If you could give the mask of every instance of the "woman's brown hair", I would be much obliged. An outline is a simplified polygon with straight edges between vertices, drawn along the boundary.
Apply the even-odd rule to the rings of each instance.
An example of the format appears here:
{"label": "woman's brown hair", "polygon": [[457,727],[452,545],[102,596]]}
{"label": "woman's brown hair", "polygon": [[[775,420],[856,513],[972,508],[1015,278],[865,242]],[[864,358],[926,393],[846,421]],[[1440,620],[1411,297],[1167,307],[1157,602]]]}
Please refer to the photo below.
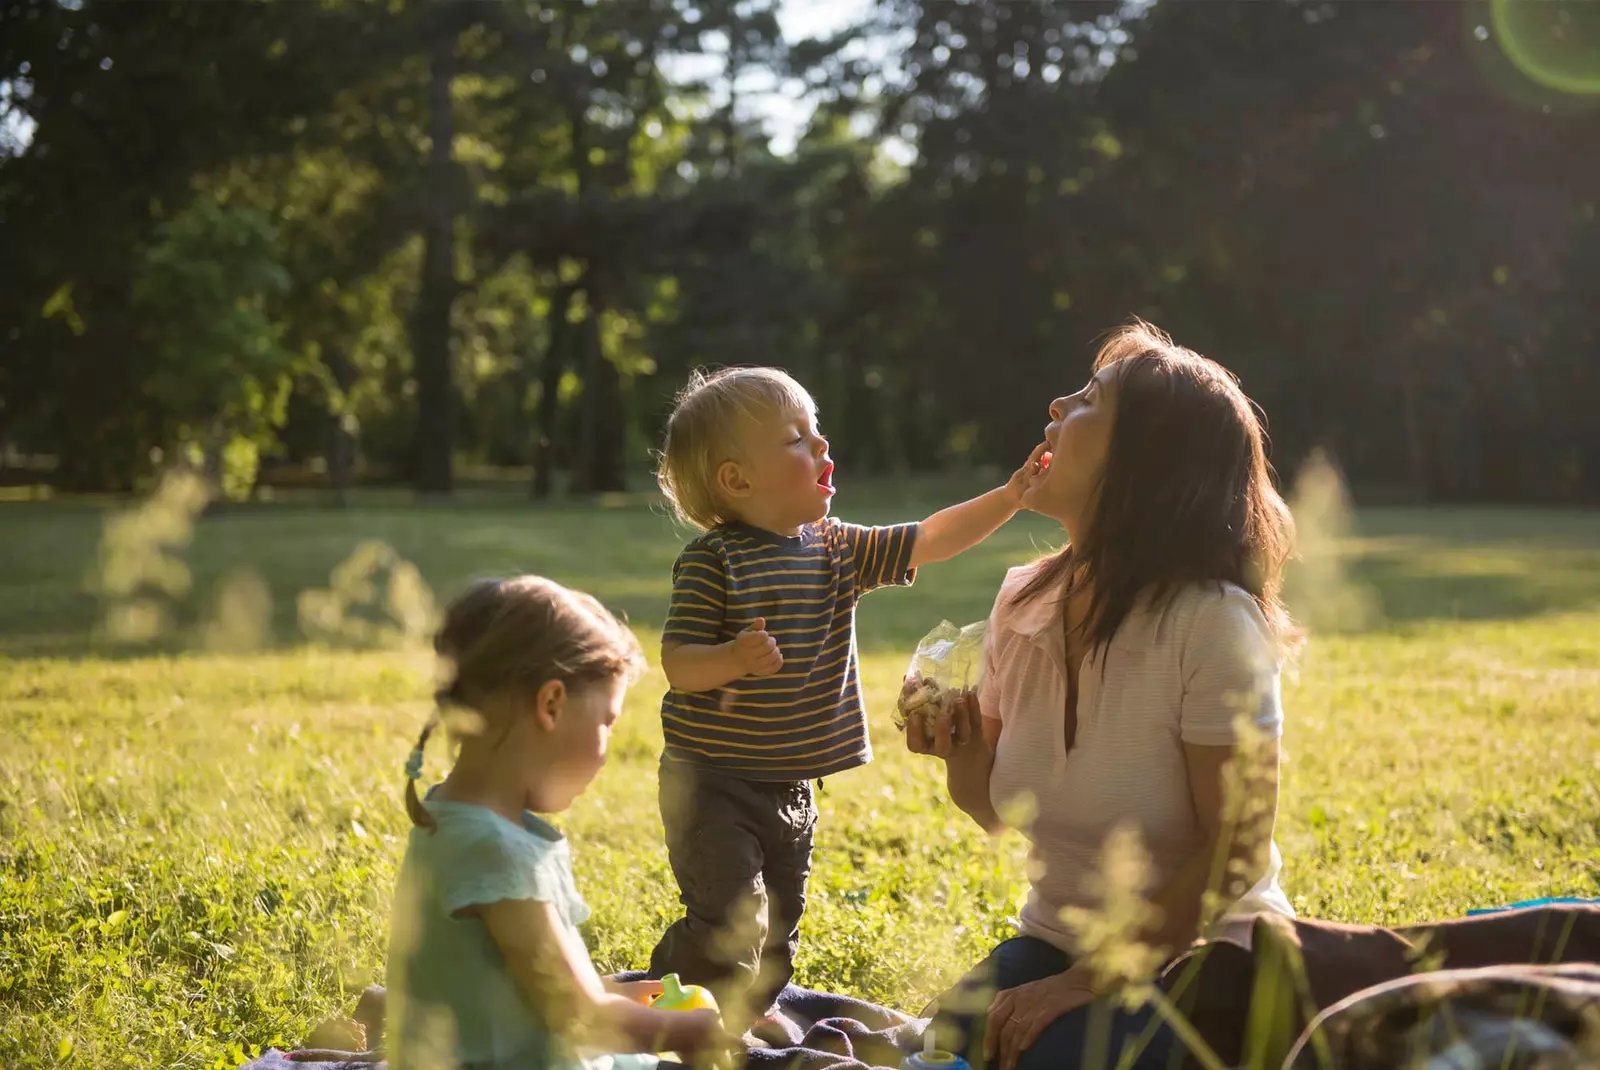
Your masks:
{"label": "woman's brown hair", "polygon": [[1064,598],[1088,583],[1089,604],[1083,627],[1092,651],[1102,651],[1141,598],[1158,607],[1167,604],[1182,585],[1199,582],[1233,583],[1252,595],[1281,645],[1293,642],[1293,626],[1281,600],[1283,566],[1293,550],[1293,517],[1274,484],[1261,418],[1233,375],[1217,363],[1178,345],[1156,327],[1139,321],[1115,331],[1102,345],[1093,364],[1095,372],[1116,365],[1115,412],[1106,461],[1086,528],[1037,570],[1015,597],[1019,604],[1053,592]]}
{"label": "woman's brown hair", "polygon": [[477,581],[451,602],[434,640],[434,649],[450,666],[450,677],[435,695],[437,707],[422,730],[408,762],[407,811],[415,825],[432,828],[435,823],[419,800],[414,783],[420,774],[422,752],[446,708],[456,705],[486,716],[490,698],[515,690],[530,695],[546,682],[557,680],[575,688],[623,677],[632,680],[642,672],[645,664],[640,645],[631,630],[593,597],[537,575],[524,575],[506,579]]}

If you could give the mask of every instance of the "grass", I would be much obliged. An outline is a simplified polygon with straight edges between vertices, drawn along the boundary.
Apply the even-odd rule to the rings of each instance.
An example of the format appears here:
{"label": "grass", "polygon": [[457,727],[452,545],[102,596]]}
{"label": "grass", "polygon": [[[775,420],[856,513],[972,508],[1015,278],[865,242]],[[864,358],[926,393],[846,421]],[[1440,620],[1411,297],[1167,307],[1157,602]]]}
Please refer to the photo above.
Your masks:
{"label": "grass", "polygon": [[[471,575],[542,570],[624,609],[653,649],[679,535],[644,504],[626,501],[587,508],[361,506],[339,514],[285,506],[241,509],[201,520],[183,556],[192,580],[153,646],[113,645],[94,631],[102,607],[85,582],[99,570],[103,509],[64,503],[0,506],[0,1065],[233,1067],[264,1046],[290,1044],[382,973],[389,892],[407,824],[400,800],[404,756],[425,715],[430,662],[413,649],[352,649],[302,641],[296,595],[330,585],[330,574],[365,538],[385,541],[442,599]],[[1533,896],[1600,894],[1600,515],[1489,511],[1364,512],[1316,583],[1302,583],[1301,606],[1314,620],[1317,599],[1362,592],[1376,608],[1357,629],[1316,635],[1286,689],[1288,754],[1278,829],[1288,892],[1304,914],[1381,923],[1421,920]],[[876,593],[862,604],[860,627],[876,762],[828,782],[798,980],[915,1010],[1007,933],[1024,881],[1022,840],[988,841],[947,804],[935,764],[904,755],[887,721],[893,692],[914,641],[943,617],[962,623],[985,615],[1004,569],[1050,544],[1050,526],[1025,517],[961,560],[925,570],[912,590]],[[602,970],[638,965],[677,910],[654,801],[659,674],[635,688],[607,770],[562,823],[574,840],[579,883],[596,914],[587,934]],[[951,496],[948,486],[936,498],[918,488],[841,500],[841,515],[868,521],[914,518]]]}

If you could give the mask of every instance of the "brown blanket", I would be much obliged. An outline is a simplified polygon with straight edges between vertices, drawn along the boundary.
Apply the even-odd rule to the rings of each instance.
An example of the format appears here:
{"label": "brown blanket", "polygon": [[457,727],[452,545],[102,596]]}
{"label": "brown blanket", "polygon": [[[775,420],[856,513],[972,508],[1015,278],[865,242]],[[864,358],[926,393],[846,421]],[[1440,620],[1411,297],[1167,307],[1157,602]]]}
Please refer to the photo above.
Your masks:
{"label": "brown blanket", "polygon": [[1600,906],[1552,904],[1396,929],[1261,915],[1253,926],[1249,947],[1221,941],[1200,946],[1182,957],[1164,972],[1161,985],[1225,1065],[1279,1066],[1317,1014],[1363,990],[1424,972],[1506,966],[1575,963],[1600,964]]}
{"label": "brown blanket", "polygon": [[1572,1070],[1600,1065],[1600,966],[1569,964],[1552,966],[1508,965],[1458,970],[1439,970],[1401,978],[1359,992],[1318,1015],[1296,1044],[1283,1070],[1389,1070],[1394,1067],[1447,1068],[1481,1067],[1496,1070]]}

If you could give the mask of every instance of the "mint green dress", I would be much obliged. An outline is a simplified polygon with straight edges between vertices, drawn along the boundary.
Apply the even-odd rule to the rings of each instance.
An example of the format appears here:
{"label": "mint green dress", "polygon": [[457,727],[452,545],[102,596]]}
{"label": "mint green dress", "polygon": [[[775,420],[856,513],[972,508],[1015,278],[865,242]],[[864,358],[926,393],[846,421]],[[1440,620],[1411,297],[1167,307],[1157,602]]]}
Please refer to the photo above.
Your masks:
{"label": "mint green dress", "polygon": [[458,911],[501,901],[532,900],[554,904],[561,923],[574,934],[590,912],[574,887],[569,842],[549,824],[528,811],[519,825],[480,805],[428,800],[424,804],[437,823],[437,829],[414,828],[410,833],[393,906],[388,967],[388,1054],[392,1070],[430,1070],[465,1067],[475,1070],[656,1070],[660,1060],[648,1054],[579,1055],[551,1034],[523,994],[483,921],[475,915],[455,916]]}

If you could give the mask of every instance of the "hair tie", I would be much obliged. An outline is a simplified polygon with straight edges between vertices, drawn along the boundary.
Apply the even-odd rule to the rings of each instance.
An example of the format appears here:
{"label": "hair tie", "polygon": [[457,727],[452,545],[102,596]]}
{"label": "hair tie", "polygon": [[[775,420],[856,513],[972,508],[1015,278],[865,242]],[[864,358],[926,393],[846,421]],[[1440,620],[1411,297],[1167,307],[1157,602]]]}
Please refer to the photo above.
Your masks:
{"label": "hair tie", "polygon": [[410,751],[405,767],[406,774],[409,780],[415,781],[420,779],[423,762],[423,750],[419,747],[415,747]]}

